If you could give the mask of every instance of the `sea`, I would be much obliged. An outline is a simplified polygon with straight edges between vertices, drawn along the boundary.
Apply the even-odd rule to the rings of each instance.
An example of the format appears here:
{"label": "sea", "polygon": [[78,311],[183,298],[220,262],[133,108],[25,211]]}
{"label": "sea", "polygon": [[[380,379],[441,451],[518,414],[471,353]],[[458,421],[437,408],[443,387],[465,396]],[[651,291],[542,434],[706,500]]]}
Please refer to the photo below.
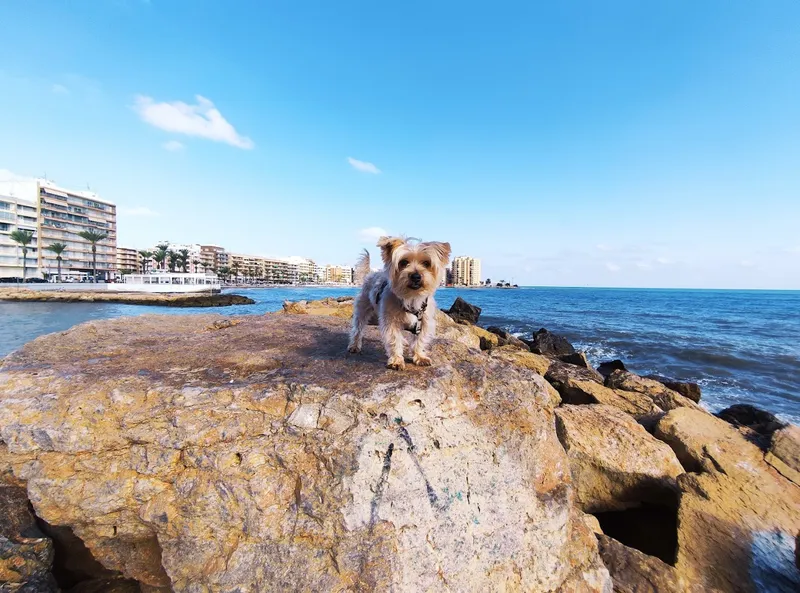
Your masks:
{"label": "sea", "polygon": [[[516,289],[481,288],[469,289],[440,289],[435,296],[440,308],[447,309],[458,295],[483,309],[480,325],[495,325],[523,337],[543,327],[566,337],[596,365],[605,360],[620,359],[636,374],[657,374],[680,380],[698,382],[702,389],[702,405],[714,412],[736,403],[749,403],[772,412],[784,420],[800,424],[800,291],[639,289],[524,287]],[[85,321],[155,313],[190,316],[195,314],[256,315],[279,310],[285,300],[307,300],[356,294],[355,287],[289,287],[281,288],[237,289],[233,292],[251,297],[257,304],[216,309],[186,309],[98,303],[22,303],[0,302],[0,358],[39,336],[64,330]]]}

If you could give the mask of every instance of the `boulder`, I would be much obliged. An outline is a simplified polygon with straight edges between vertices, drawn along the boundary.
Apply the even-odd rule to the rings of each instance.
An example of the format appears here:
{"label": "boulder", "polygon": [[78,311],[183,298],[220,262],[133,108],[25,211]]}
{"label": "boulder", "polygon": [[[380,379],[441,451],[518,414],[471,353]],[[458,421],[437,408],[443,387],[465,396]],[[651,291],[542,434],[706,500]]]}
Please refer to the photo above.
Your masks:
{"label": "boulder", "polygon": [[695,402],[668,388],[660,382],[645,378],[626,371],[617,370],[611,373],[605,380],[605,386],[615,389],[640,393],[648,397],[660,408],[666,411],[681,407],[689,407],[698,410],[702,410]]}
{"label": "boulder", "polygon": [[788,479],[800,486],[800,427],[793,425],[789,425],[774,433],[772,437],[770,448],[765,457],[766,461]]}
{"label": "boulder", "polygon": [[610,537],[600,534],[598,538],[600,553],[604,563],[610,572],[615,593],[702,593],[702,589],[698,587],[692,587],[683,582],[675,568],[657,558],[625,545]]}
{"label": "boulder", "polygon": [[573,353],[559,356],[558,359],[562,362],[586,368],[592,368],[584,352],[575,352]]}
{"label": "boulder", "polygon": [[51,573],[54,555],[54,548],[51,540],[44,536],[36,525],[35,518],[30,511],[26,491],[18,486],[0,483],[0,591],[15,591],[31,593],[57,593],[59,589]]}
{"label": "boulder", "polygon": [[316,301],[307,301],[303,300],[294,302],[290,301],[284,301],[282,312],[286,314],[302,314],[320,316],[330,316],[348,319],[352,319],[353,307],[353,298],[342,300],[339,298],[327,298]]}
{"label": "boulder", "polygon": [[782,422],[775,416],[768,412],[749,404],[736,404],[723,410],[717,414],[718,417],[735,426],[749,429],[761,436],[769,438],[775,432],[787,425]]}
{"label": "boulder", "polygon": [[627,369],[622,361],[618,359],[613,360],[601,362],[597,369],[597,370],[604,378],[609,376],[612,372],[616,370],[620,370],[625,371]]}
{"label": "boulder", "polygon": [[556,436],[553,399],[541,375],[449,340],[437,339],[431,349],[434,366],[388,371],[377,328],[366,329],[363,355],[345,357],[349,323],[334,316],[269,314],[239,318],[243,322],[213,331],[204,330],[219,317],[197,316],[191,325],[179,316],[146,316],[86,323],[62,333],[38,338],[6,358],[0,367],[0,436],[8,448],[0,462],[24,485],[38,515],[51,524],[70,527],[102,564],[142,583],[142,590],[170,587],[175,591],[427,591],[448,590],[610,591],[610,578],[598,555],[596,539],[574,506],[568,458]]}
{"label": "boulder", "polygon": [[[492,349],[490,356],[500,359],[515,365],[530,369],[542,376],[545,376],[553,361],[545,356],[537,355],[508,345]],[[548,386],[552,387],[549,382]]]}
{"label": "boulder", "polygon": [[571,354],[575,353],[575,349],[565,337],[554,334],[543,327],[533,334],[532,340],[526,342],[533,353],[554,357]]}
{"label": "boulder", "polygon": [[591,381],[601,385],[603,384],[603,378],[595,369],[575,365],[562,362],[557,360],[553,360],[548,369],[546,378],[558,388],[557,383],[563,383],[569,380]]}
{"label": "boulder", "polygon": [[656,381],[662,384],[666,387],[699,404],[701,397],[701,391],[700,387],[697,383],[691,382],[678,381],[674,379],[667,378],[659,375],[646,375],[644,378]]}
{"label": "boulder", "polygon": [[762,451],[735,428],[722,420],[702,411],[684,407],[671,410],[657,423],[655,435],[670,445],[688,472],[677,478],[681,492],[678,513],[678,546],[675,566],[682,578],[707,590],[754,592],[759,591],[784,592],[797,591],[800,587],[800,575],[794,563],[794,539],[800,528],[800,489],[765,463]]}
{"label": "boulder", "polygon": [[480,316],[482,309],[479,307],[471,304],[460,297],[457,297],[448,311],[445,312],[457,323],[462,323],[476,325]]}
{"label": "boulder", "polygon": [[502,346],[509,345],[525,351],[530,351],[529,347],[526,343],[507,331],[495,326],[491,326],[486,329],[497,336],[498,336],[498,346]]}
{"label": "boulder", "polygon": [[582,511],[589,513],[620,510],[638,506],[645,502],[656,503],[672,502],[676,490],[676,478],[685,471],[670,447],[652,436],[629,415],[612,406],[602,405],[565,405],[556,409],[556,427],[559,439],[567,452],[576,492],[576,503]]}

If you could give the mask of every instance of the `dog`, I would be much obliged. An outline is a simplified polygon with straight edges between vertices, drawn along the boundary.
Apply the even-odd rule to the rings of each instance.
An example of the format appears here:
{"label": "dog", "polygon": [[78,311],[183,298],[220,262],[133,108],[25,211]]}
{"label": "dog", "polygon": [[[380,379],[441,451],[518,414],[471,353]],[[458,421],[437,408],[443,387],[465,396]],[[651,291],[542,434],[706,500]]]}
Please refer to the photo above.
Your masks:
{"label": "dog", "polygon": [[433,363],[426,350],[435,335],[435,322],[436,306],[434,295],[444,276],[451,252],[450,244],[439,242],[413,242],[397,237],[381,237],[378,242],[384,266],[383,270],[370,273],[369,253],[365,250],[357,265],[356,276],[363,278],[362,288],[355,301],[348,353],[361,353],[364,328],[376,315],[381,337],[388,359],[387,368],[401,370],[405,368],[404,349],[406,345],[404,330],[410,331],[415,337],[411,346],[412,362],[419,366],[429,366]]}

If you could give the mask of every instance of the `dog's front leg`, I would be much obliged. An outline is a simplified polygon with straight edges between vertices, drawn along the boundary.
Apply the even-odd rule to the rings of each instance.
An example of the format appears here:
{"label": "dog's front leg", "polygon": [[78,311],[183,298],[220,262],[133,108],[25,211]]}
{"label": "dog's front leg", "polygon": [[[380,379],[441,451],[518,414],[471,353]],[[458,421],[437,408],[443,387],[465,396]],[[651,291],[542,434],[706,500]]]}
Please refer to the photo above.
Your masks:
{"label": "dog's front leg", "polygon": [[400,370],[405,369],[404,352],[405,340],[403,334],[403,329],[402,325],[395,323],[395,319],[383,319],[380,329],[384,346],[388,357],[387,367],[391,369]]}
{"label": "dog's front leg", "polygon": [[414,342],[412,353],[412,360],[415,365],[422,366],[430,366],[432,363],[431,357],[427,356],[427,349],[430,342],[433,338],[435,334],[435,321],[433,315],[425,314],[420,321],[421,326],[420,331]]}

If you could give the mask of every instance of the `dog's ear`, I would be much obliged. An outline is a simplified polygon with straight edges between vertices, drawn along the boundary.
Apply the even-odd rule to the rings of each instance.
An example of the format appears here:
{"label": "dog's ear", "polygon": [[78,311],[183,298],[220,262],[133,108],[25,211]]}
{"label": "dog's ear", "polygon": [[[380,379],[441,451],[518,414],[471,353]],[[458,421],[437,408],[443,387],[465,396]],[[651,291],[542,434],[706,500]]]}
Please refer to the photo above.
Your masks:
{"label": "dog's ear", "polygon": [[448,263],[451,253],[451,247],[449,243],[435,242],[429,242],[424,244],[425,248],[433,251],[440,261],[442,266],[444,266]]}
{"label": "dog's ear", "polygon": [[392,255],[395,250],[406,242],[402,239],[397,237],[384,237],[379,238],[377,245],[381,250],[381,255],[383,262],[388,266],[392,260]]}

